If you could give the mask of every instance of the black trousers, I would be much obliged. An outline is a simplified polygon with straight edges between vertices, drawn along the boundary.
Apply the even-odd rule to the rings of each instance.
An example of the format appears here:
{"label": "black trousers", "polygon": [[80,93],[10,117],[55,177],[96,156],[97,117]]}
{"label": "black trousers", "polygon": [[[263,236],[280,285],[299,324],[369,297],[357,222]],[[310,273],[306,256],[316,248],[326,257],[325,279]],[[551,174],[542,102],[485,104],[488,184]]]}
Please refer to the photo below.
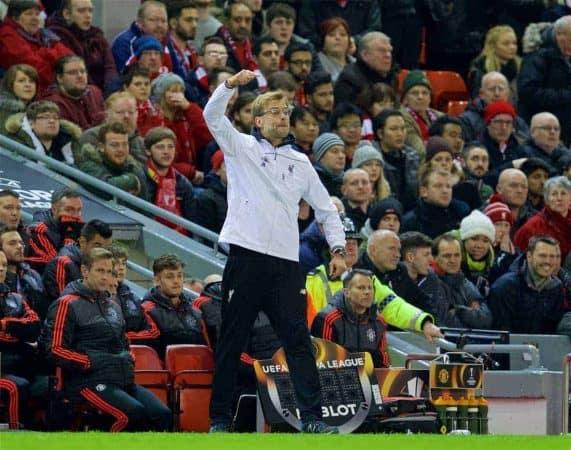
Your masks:
{"label": "black trousers", "polygon": [[306,308],[305,281],[297,262],[262,254],[232,245],[223,275],[222,323],[216,353],[216,362],[210,411],[211,424],[230,424],[232,401],[238,373],[240,355],[252,330],[255,319],[260,310],[265,312],[283,345],[291,378],[302,420],[307,421],[321,417],[321,397],[319,380],[307,325]]}
{"label": "black trousers", "polygon": [[112,384],[99,384],[81,389],[80,394],[83,398],[105,413],[110,414],[115,420],[111,427],[110,431],[121,431],[125,430],[134,431],[168,431],[172,424],[172,415],[170,410],[161,400],[148,390],[141,386],[134,384],[124,389]]}

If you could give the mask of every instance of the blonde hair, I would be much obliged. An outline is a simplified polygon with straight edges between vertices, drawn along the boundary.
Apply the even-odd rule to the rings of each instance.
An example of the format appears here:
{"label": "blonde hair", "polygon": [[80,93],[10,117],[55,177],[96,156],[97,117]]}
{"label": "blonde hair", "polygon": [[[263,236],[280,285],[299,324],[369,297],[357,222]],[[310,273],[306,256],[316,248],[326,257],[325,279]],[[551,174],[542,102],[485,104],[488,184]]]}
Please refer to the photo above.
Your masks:
{"label": "blonde hair", "polygon": [[[502,35],[508,33],[516,34],[512,27],[507,25],[499,25],[494,27],[493,27],[487,32],[483,48],[479,56],[480,57],[484,58],[484,67],[486,72],[501,71],[501,63],[499,59],[496,55],[496,45]],[[521,64],[521,58],[517,55],[513,58],[518,72],[519,72]]]}
{"label": "blonde hair", "polygon": [[121,99],[126,98],[133,100],[136,105],[136,100],[134,96],[129,92],[125,91],[121,91],[111,94],[105,101],[105,102],[104,106],[106,110],[108,110],[112,107],[114,103]]}
{"label": "blonde hair", "polygon": [[381,168],[380,174],[379,178],[373,187],[373,201],[379,201],[391,196],[391,191],[390,186],[388,182],[385,177],[383,168]]}
{"label": "blonde hair", "polygon": [[280,91],[274,91],[272,92],[268,92],[264,94],[260,95],[253,101],[252,105],[252,109],[253,117],[258,117],[263,115],[269,103],[275,101],[280,101],[286,99],[286,95]]}

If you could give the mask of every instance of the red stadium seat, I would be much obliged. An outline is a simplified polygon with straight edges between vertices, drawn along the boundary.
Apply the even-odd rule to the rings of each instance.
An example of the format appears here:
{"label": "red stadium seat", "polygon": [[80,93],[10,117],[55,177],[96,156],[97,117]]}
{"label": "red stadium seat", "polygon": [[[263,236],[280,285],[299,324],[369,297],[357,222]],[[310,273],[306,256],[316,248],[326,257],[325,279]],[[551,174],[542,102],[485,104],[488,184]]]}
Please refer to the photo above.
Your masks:
{"label": "red stadium seat", "polygon": [[410,71],[406,69],[402,69],[398,72],[397,79],[397,85],[398,91],[397,95],[400,99],[401,94],[402,96],[402,92],[403,84],[404,80]]}
{"label": "red stadium seat", "polygon": [[165,365],[171,376],[172,389],[174,394],[172,408],[176,418],[175,429],[181,431],[192,431],[205,432],[209,430],[209,406],[212,388],[212,380],[214,368],[214,358],[212,350],[208,346],[198,345],[171,345],[166,348]]}
{"label": "red stadium seat", "polygon": [[448,115],[453,116],[458,116],[463,113],[466,109],[468,105],[469,101],[463,100],[465,101],[449,101],[446,108],[445,113],[446,111]]}
{"label": "red stadium seat", "polygon": [[135,360],[135,382],[151,391],[167,405],[169,404],[170,378],[170,373],[164,369],[163,364],[155,350],[149,346],[141,345],[131,345],[130,348],[133,353]]}
{"label": "red stadium seat", "polygon": [[469,93],[463,78],[458,73],[449,71],[425,71],[426,75],[430,82],[432,87],[432,107],[440,111],[444,111],[449,101],[454,100],[460,100],[465,101],[469,100]]}

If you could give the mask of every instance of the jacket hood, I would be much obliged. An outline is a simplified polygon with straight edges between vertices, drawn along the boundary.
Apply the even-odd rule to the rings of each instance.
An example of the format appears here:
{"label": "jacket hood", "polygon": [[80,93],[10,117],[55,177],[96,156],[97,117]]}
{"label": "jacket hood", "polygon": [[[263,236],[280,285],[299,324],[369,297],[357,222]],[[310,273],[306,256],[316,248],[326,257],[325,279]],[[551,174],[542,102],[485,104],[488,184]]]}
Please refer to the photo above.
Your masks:
{"label": "jacket hood", "polygon": [[26,104],[9,91],[2,85],[0,88],[0,103],[2,106],[2,110],[7,113],[20,113],[25,112],[26,108]]}
{"label": "jacket hood", "polygon": [[[278,148],[287,145],[294,145],[295,143],[295,137],[290,132],[282,141],[278,146]],[[264,140],[269,142],[261,133],[258,127],[253,127],[252,131],[252,135],[256,138],[256,140],[260,141]]]}
{"label": "jacket hood", "polygon": [[[6,122],[5,127],[8,133],[13,134],[17,134],[22,128],[22,121],[26,113],[21,112],[21,113],[14,114],[8,118]],[[71,139],[78,140],[81,136],[82,132],[81,128],[72,122],[64,119],[60,119],[60,133],[63,132],[67,134],[73,138]]]}
{"label": "jacket hood", "polygon": [[[169,299],[163,295],[158,287],[153,287],[144,295],[143,301],[152,301],[158,305],[164,308],[170,309],[174,309],[174,307],[170,299]],[[183,292],[180,296],[181,302],[192,303],[191,298]]]}
{"label": "jacket hood", "polygon": [[204,288],[202,294],[210,297],[214,300],[218,301],[222,301],[222,281],[215,281],[217,282],[208,283]]}
{"label": "jacket hood", "polygon": [[43,209],[45,210],[40,210],[36,211],[33,213],[32,222],[43,222],[47,224],[52,226],[57,226],[56,222],[55,222],[51,212],[51,209]]}
{"label": "jacket hood", "polygon": [[344,294],[343,288],[334,294],[329,304],[335,307],[341,311],[351,322],[357,322],[360,317],[370,317],[374,318],[377,314],[377,308],[373,298],[372,306],[363,314],[361,315],[356,314],[350,306],[347,299]]}
{"label": "jacket hood", "polygon": [[75,244],[70,244],[65,246],[58,252],[58,256],[65,256],[69,257],[72,261],[78,264],[81,262],[81,254],[80,250],[79,245]]}

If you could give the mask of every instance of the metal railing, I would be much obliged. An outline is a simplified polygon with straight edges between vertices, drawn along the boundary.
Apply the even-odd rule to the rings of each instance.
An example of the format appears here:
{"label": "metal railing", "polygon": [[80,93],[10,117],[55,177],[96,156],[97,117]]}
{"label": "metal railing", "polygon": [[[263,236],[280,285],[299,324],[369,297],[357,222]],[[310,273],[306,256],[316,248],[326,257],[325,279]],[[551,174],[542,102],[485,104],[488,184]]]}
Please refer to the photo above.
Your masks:
{"label": "metal railing", "polygon": [[120,200],[129,206],[134,207],[142,211],[151,216],[157,216],[182,227],[193,234],[212,243],[214,252],[218,254],[218,234],[215,233],[177,215],[162,209],[149,202],[141,199],[118,188],[100,180],[66,164],[44,155],[40,154],[34,150],[10,139],[0,134],[0,145],[28,159],[40,162],[49,168],[76,181],[80,185],[84,186],[87,185],[112,196],[112,202],[116,203]]}
{"label": "metal railing", "polygon": [[569,389],[570,385],[569,379],[570,375],[571,359],[571,353],[569,353],[563,357],[563,378],[562,383],[563,387],[562,404],[562,434],[569,434],[569,411],[570,393]]}

